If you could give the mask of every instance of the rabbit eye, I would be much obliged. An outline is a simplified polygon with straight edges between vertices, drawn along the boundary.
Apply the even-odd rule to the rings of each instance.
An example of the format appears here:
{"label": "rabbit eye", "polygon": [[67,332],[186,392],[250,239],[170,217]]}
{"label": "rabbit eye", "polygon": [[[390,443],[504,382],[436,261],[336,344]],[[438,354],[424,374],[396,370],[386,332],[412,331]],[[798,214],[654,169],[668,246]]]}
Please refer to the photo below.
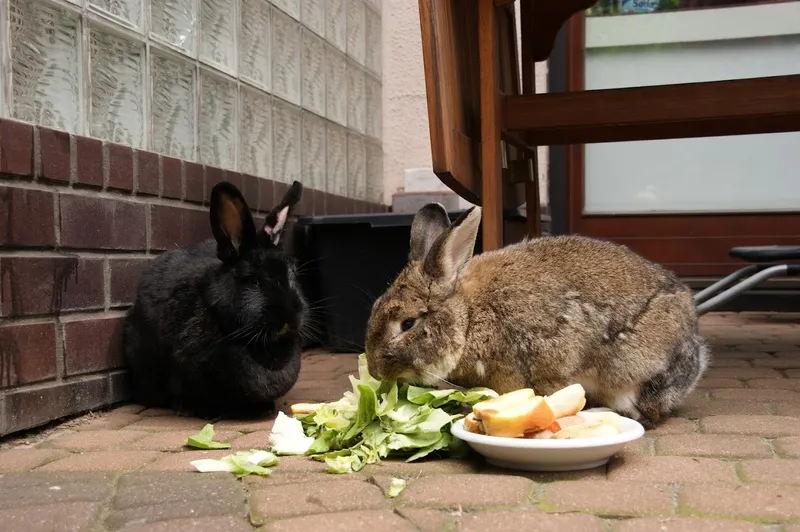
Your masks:
{"label": "rabbit eye", "polygon": [[416,320],[414,319],[406,319],[401,322],[401,329],[404,333],[405,332],[411,329],[414,325]]}

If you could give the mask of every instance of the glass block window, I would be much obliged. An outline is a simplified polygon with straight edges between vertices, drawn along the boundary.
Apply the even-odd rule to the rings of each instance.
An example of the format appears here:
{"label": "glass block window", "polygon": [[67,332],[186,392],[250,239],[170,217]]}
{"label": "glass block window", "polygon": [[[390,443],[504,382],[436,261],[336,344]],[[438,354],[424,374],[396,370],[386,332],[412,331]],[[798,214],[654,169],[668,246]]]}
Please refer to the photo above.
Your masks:
{"label": "glass block window", "polygon": [[378,203],[382,198],[382,156],[381,4],[380,0],[0,0],[0,39],[0,116],[6,117],[283,182],[297,179],[316,189]]}

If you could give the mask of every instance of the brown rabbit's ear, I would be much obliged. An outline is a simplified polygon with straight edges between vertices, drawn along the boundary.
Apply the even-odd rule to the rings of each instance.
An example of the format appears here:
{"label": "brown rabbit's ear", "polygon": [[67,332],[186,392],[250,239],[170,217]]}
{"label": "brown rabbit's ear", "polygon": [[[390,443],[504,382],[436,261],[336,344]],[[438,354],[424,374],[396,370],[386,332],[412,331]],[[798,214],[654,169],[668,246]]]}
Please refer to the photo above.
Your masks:
{"label": "brown rabbit's ear", "polygon": [[452,226],[435,241],[423,264],[423,272],[442,283],[454,283],[460,271],[472,257],[481,219],[481,208],[473,207],[452,224]]}
{"label": "brown rabbit's ear", "polygon": [[439,203],[429,203],[421,208],[415,216],[412,223],[411,230],[409,260],[423,260],[427,255],[436,240],[441,234],[445,232],[450,225],[450,221],[444,206]]}

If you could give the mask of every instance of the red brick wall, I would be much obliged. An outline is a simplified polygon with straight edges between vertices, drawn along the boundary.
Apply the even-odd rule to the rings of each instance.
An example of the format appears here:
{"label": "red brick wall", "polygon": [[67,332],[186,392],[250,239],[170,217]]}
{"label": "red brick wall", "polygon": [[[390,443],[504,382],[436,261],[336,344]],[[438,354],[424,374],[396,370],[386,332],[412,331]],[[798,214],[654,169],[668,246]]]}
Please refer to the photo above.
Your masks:
{"label": "red brick wall", "polygon": [[[133,298],[139,274],[148,261],[159,252],[210,237],[206,199],[215,183],[226,179],[239,187],[253,210],[262,216],[287,189],[284,184],[189,162],[9,120],[0,120],[0,435],[40,425],[55,419],[127,399],[120,342],[122,318]],[[297,214],[336,214],[384,211],[386,207],[306,189]]]}

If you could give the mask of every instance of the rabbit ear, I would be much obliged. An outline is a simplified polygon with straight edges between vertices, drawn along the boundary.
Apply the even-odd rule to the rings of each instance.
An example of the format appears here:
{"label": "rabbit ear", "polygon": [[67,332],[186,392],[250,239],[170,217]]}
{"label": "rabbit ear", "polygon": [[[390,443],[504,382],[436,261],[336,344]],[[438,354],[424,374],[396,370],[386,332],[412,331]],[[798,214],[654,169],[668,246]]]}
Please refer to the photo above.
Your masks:
{"label": "rabbit ear", "polygon": [[247,203],[238,189],[233,185],[227,182],[220,182],[211,190],[210,217],[212,232],[217,242],[217,256],[224,262],[231,262],[237,260],[248,247],[252,246],[255,240],[255,225]]}
{"label": "rabbit ear", "polygon": [[412,223],[410,242],[410,260],[423,260],[427,255],[436,240],[441,234],[445,232],[450,225],[450,221],[444,206],[439,203],[429,203],[421,208],[415,216]]}
{"label": "rabbit ear", "polygon": [[289,216],[293,208],[301,199],[303,187],[300,182],[294,181],[289,190],[287,191],[282,200],[267,216],[264,225],[262,229],[262,233],[267,236],[273,245],[277,246],[280,241],[282,231]]}
{"label": "rabbit ear", "polygon": [[460,271],[472,257],[481,219],[481,208],[473,207],[456,220],[449,229],[436,240],[425,260],[423,267],[424,273],[443,283],[454,283]]}

